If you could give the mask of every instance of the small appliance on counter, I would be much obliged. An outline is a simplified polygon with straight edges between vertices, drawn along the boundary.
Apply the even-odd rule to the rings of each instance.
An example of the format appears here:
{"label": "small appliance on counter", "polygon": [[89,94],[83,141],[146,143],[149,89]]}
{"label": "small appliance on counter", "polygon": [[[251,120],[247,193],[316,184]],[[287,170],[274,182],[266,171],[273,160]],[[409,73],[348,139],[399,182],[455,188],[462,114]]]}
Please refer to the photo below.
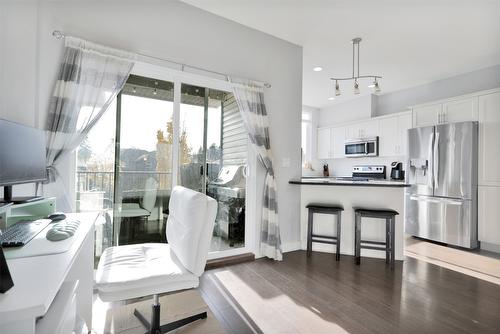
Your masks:
{"label": "small appliance on counter", "polygon": [[323,176],[325,177],[329,177],[329,169],[328,164],[324,164],[326,165],[323,165]]}
{"label": "small appliance on counter", "polygon": [[395,161],[391,163],[391,175],[390,173],[391,180],[404,180],[405,176],[405,173],[403,169],[403,164],[404,163]]}

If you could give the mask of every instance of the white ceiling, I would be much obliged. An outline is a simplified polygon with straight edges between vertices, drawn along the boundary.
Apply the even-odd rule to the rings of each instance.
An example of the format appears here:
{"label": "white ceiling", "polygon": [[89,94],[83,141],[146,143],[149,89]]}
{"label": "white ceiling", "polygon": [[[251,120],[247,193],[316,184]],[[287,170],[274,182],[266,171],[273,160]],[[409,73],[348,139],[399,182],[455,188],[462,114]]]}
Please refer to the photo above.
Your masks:
{"label": "white ceiling", "polygon": [[[352,67],[352,47],[349,41],[356,36],[362,37],[360,66],[361,74],[377,74],[383,76],[381,87],[384,93],[410,87],[482,68],[500,64],[500,1],[487,0],[286,0],[185,0],[185,2],[218,15],[299,45],[303,46],[303,104],[315,107],[324,107],[353,97],[351,83],[341,86],[343,94],[334,101],[327,101],[328,97],[333,95],[333,86],[329,79],[332,76],[350,76]],[[359,84],[363,93],[369,93],[368,81]],[[324,67],[323,72],[312,72],[314,66]]]}

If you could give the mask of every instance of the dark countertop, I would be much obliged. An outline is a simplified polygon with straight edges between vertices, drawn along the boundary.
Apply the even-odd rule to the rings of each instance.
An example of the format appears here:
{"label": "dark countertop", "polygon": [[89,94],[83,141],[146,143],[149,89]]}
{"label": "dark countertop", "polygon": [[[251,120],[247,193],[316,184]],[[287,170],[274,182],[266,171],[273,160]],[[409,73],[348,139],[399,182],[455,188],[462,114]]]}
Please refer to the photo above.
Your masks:
{"label": "dark countertop", "polygon": [[344,186],[383,187],[397,187],[401,188],[408,187],[411,185],[405,183],[405,181],[385,180],[354,181],[350,180],[340,180],[333,177],[315,177],[311,178],[291,179],[288,184],[307,185],[315,185],[338,186]]}

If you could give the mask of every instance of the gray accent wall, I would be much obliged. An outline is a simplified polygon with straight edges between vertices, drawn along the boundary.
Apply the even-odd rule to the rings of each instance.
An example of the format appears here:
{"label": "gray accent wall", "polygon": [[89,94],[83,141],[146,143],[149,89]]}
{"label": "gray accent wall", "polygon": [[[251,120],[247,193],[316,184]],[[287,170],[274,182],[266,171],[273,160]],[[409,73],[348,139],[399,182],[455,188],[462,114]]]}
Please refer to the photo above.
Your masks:
{"label": "gray accent wall", "polygon": [[384,115],[404,111],[410,106],[447,98],[500,87],[500,65],[486,68],[472,72],[436,81],[423,85],[381,95],[377,96],[374,112],[374,116]]}

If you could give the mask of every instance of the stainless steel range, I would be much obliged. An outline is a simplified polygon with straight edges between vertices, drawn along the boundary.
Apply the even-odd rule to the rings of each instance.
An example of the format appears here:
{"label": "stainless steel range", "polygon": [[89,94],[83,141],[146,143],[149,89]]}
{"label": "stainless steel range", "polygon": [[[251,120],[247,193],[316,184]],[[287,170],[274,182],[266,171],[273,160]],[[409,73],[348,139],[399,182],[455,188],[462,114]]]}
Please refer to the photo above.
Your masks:
{"label": "stainless steel range", "polygon": [[335,177],[339,180],[354,181],[367,181],[375,179],[386,179],[386,166],[382,165],[355,165],[352,170],[352,177]]}
{"label": "stainless steel range", "polygon": [[245,165],[234,165],[232,166],[224,166],[220,171],[217,178],[208,185],[207,190],[207,194],[218,201],[218,209],[215,230],[215,234],[228,239],[230,246],[237,242],[244,242],[245,218],[245,200],[246,188]]}

